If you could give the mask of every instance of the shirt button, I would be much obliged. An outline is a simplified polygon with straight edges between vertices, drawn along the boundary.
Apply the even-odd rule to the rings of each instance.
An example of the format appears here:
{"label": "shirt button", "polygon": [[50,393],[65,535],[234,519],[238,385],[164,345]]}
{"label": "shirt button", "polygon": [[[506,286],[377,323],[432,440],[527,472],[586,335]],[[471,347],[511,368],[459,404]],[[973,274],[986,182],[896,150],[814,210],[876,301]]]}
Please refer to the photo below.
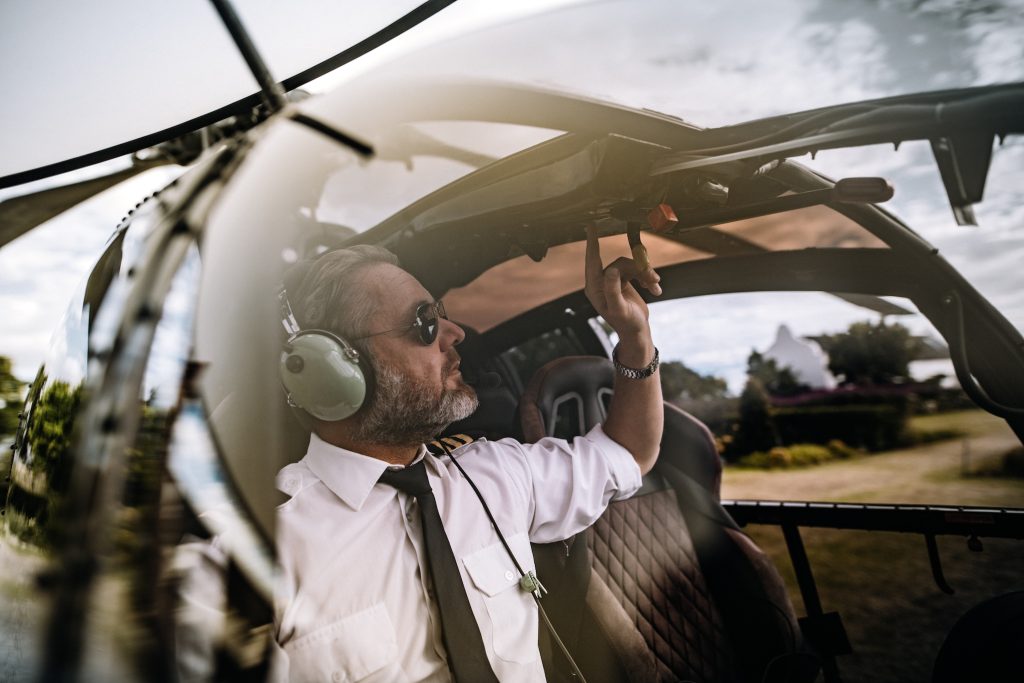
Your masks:
{"label": "shirt button", "polygon": [[343,678],[342,673],[338,671],[333,671],[331,678],[334,683],[340,683]]}
{"label": "shirt button", "polygon": [[506,581],[513,581],[515,578],[515,574],[511,570],[507,570],[504,575]]}

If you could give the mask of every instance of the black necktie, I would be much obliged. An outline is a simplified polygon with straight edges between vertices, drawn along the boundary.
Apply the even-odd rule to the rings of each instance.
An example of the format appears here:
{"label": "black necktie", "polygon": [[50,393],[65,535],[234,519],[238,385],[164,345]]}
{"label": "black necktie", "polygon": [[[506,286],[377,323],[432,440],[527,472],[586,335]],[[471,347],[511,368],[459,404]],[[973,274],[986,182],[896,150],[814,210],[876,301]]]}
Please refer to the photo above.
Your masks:
{"label": "black necktie", "polygon": [[427,556],[441,621],[443,640],[448,653],[449,667],[456,683],[498,682],[490,666],[479,629],[473,614],[457,564],[437,508],[437,504],[427,478],[424,460],[401,470],[386,470],[378,480],[414,496],[420,510]]}

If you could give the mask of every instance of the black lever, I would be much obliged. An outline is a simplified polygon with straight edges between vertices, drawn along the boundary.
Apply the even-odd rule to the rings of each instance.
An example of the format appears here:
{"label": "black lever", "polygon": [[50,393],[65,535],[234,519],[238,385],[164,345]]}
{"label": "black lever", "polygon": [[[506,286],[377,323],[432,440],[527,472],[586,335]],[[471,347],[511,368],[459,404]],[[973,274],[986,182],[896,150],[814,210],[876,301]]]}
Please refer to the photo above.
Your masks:
{"label": "black lever", "polygon": [[925,534],[925,538],[928,555],[934,581],[940,590],[946,594],[951,595],[955,593],[954,589],[948,584],[944,576],[935,536],[934,534]]}

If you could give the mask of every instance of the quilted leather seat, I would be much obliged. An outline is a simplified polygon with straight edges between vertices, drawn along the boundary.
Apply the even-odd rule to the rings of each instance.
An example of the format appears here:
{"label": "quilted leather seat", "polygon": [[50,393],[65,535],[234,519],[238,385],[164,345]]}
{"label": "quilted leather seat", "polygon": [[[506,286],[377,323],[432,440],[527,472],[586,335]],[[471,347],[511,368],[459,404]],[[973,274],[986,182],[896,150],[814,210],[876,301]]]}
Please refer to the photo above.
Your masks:
{"label": "quilted leather seat", "polygon": [[[587,681],[811,681],[817,676],[817,664],[805,652],[794,613],[779,575],[766,557],[718,505],[721,465],[711,434],[701,422],[676,407],[666,403],[664,434],[659,462],[635,497],[611,504],[605,514],[581,536],[561,543],[534,546],[539,575],[551,591],[543,604]],[[520,421],[526,442],[552,435],[572,439],[604,420],[615,372],[607,359],[587,356],[556,359],[538,370],[519,403]],[[567,663],[543,632],[540,638],[550,680],[570,680]]]}

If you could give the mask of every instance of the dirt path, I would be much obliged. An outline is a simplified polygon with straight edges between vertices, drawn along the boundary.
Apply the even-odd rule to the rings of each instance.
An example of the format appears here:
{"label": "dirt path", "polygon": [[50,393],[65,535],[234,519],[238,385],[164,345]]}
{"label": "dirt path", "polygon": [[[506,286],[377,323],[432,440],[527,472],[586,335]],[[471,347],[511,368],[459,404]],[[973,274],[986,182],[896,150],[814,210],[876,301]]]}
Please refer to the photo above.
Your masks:
{"label": "dirt path", "polygon": [[29,681],[38,679],[40,647],[46,615],[46,606],[34,582],[35,578],[48,564],[47,559],[36,552],[22,548],[4,533],[0,533],[0,681]]}
{"label": "dirt path", "polygon": [[[43,645],[52,605],[48,594],[39,588],[36,579],[44,571],[52,568],[53,558],[37,550],[24,546],[5,532],[0,532],[0,683],[29,683],[39,680],[42,665]],[[121,573],[110,571],[103,573],[95,585],[91,598],[94,604],[89,621],[84,630],[85,638],[80,678],[87,681],[114,681],[137,680],[124,653],[130,643],[125,637],[134,622],[125,616],[131,614],[127,604],[127,583]]]}
{"label": "dirt path", "polygon": [[967,471],[976,471],[1021,442],[1004,422],[991,416],[970,415],[969,434],[963,438],[801,469],[787,470],[749,470],[726,468],[723,476],[722,497],[726,499],[810,500],[825,501],[951,504],[963,505],[1024,506],[1024,480],[960,475],[966,461]]}

